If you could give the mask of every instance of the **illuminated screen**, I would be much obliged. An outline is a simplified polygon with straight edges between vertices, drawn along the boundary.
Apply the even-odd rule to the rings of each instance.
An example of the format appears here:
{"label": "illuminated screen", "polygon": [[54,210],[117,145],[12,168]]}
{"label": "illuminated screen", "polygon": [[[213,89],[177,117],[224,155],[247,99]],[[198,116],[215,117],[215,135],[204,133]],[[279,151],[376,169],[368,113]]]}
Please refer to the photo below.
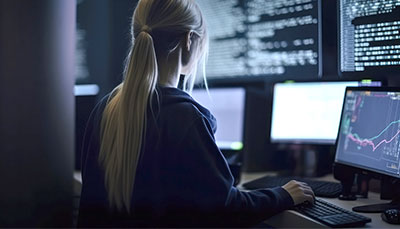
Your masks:
{"label": "illuminated screen", "polygon": [[243,126],[244,120],[245,98],[245,89],[241,88],[213,88],[209,90],[209,95],[205,89],[196,89],[192,91],[192,96],[196,101],[209,110],[213,114],[217,121],[217,131],[215,135],[217,145],[220,149],[241,150],[243,147]]}
{"label": "illuminated screen", "polygon": [[201,8],[208,26],[210,41],[209,57],[207,69],[207,76],[211,79],[266,77],[282,76],[294,78],[305,75],[318,77],[319,70],[318,66],[319,28],[318,10],[319,6],[319,0],[300,0],[296,1],[278,0],[197,0]]}
{"label": "illuminated screen", "polygon": [[356,81],[345,81],[341,82],[309,82],[287,83],[277,83],[274,87],[271,132],[271,142],[286,142],[334,144],[337,136],[345,90],[347,86],[380,86],[381,82],[373,81],[358,82]]}
{"label": "illuminated screen", "polygon": [[335,161],[341,163],[400,178],[400,161],[399,157],[400,135],[400,90],[381,89],[383,90],[355,89],[351,88],[347,90],[341,119],[340,131],[339,133]]}
{"label": "illuminated screen", "polygon": [[340,0],[340,64],[341,72],[368,72],[372,71],[376,72],[383,69],[387,72],[399,72],[400,62],[400,1],[396,0]]}

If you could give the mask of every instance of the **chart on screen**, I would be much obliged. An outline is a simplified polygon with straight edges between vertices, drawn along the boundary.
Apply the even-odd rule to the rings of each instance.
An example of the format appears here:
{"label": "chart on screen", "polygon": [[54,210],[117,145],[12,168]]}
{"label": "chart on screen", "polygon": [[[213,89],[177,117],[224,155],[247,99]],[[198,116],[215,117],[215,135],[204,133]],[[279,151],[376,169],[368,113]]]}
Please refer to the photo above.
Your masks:
{"label": "chart on screen", "polygon": [[348,91],[347,93],[343,111],[341,133],[343,141],[339,142],[338,147],[342,148],[343,157],[353,157],[363,164],[373,167],[378,167],[387,172],[393,174],[399,174],[400,130],[400,119],[399,115],[400,109],[400,94],[395,92],[374,92],[368,91],[358,92]]}

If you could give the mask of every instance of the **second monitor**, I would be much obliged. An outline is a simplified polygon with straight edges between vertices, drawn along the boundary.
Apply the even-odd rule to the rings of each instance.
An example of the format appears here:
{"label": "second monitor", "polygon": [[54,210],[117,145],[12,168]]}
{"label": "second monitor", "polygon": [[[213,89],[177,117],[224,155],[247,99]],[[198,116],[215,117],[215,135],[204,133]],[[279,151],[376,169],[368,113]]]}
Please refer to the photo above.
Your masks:
{"label": "second monitor", "polygon": [[245,99],[245,88],[210,88],[209,95],[205,89],[195,89],[192,93],[192,97],[203,106],[210,110],[217,120],[217,131],[215,135],[217,145],[222,150],[241,150],[243,147],[243,129],[244,121]]}
{"label": "second monitor", "polygon": [[370,81],[332,81],[285,83],[277,83],[274,87],[271,130],[271,142],[322,144],[334,144],[337,136],[343,100],[346,86],[381,86],[381,82],[368,80]]}

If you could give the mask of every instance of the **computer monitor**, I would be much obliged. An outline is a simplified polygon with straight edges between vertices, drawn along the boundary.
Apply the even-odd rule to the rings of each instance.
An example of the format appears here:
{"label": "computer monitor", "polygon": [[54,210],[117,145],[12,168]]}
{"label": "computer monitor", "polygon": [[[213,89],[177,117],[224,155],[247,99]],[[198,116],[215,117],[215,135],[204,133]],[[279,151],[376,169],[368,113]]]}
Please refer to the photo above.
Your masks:
{"label": "computer monitor", "polygon": [[339,13],[340,72],[344,74],[369,73],[378,73],[381,75],[386,75],[396,73],[400,73],[400,2],[396,0],[340,0],[338,9]]}
{"label": "computer monitor", "polygon": [[194,89],[191,96],[200,104],[208,109],[213,114],[217,121],[217,131],[215,135],[217,146],[222,150],[232,150],[237,151],[243,149],[243,131],[244,121],[245,99],[245,88],[209,88],[209,95],[205,89]]}
{"label": "computer monitor", "polygon": [[359,88],[347,87],[341,116],[340,127],[337,138],[335,162],[341,169],[340,173],[345,173],[349,172],[348,177],[352,173],[357,173],[372,177],[380,178],[383,183],[389,184],[393,191],[392,202],[383,204],[378,204],[354,207],[353,210],[360,212],[380,212],[390,208],[400,208],[400,197],[399,193],[400,185],[400,153],[399,149],[400,143],[400,88]]}
{"label": "computer monitor", "polygon": [[346,91],[341,117],[340,128],[338,135],[335,163],[339,163],[380,174],[386,175],[400,179],[400,154],[399,150],[400,142],[400,89],[382,88],[357,88],[349,87]]}
{"label": "computer monitor", "polygon": [[236,80],[242,79],[246,80],[269,77],[298,78],[306,76],[318,78],[319,72],[320,19],[321,0],[292,1],[278,0],[197,0],[204,15],[208,28],[210,40],[209,60],[206,71],[209,80],[217,80],[221,79]]}
{"label": "computer monitor", "polygon": [[100,89],[98,85],[94,84],[83,84],[79,85],[75,85],[74,88],[74,95],[77,96],[94,96],[98,95]]}
{"label": "computer monitor", "polygon": [[381,86],[381,81],[374,81],[367,80],[363,81],[330,81],[308,82],[282,83],[278,83],[274,85],[271,130],[270,138],[272,143],[293,143],[316,144],[334,144],[336,140],[341,112],[345,89],[348,86]]}

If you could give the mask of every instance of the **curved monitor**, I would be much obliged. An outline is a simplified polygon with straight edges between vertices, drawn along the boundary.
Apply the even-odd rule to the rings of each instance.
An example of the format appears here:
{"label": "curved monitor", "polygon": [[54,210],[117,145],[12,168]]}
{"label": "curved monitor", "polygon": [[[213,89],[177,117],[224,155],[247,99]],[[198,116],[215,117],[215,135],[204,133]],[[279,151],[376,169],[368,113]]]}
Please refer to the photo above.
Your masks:
{"label": "curved monitor", "polygon": [[345,89],[348,86],[381,86],[381,82],[377,81],[320,81],[317,82],[278,83],[274,85],[271,130],[271,142],[294,143],[321,144],[334,144],[336,140],[340,118]]}
{"label": "curved monitor", "polygon": [[364,170],[397,178],[400,178],[400,88],[347,88],[341,116],[340,129],[338,134],[336,154],[335,162]]}

